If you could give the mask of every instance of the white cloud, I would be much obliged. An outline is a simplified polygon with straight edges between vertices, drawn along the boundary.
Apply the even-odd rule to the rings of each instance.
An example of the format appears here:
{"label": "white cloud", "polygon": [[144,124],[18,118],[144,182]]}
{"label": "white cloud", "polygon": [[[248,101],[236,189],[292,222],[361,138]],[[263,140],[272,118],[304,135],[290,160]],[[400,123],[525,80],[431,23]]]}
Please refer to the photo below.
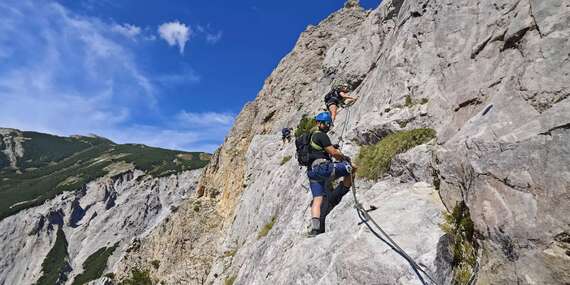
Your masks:
{"label": "white cloud", "polygon": [[[169,85],[199,82],[200,77],[193,69],[186,67],[179,73],[149,75],[138,66],[136,59],[137,53],[123,39],[116,37],[117,31],[113,31],[114,23],[106,23],[96,18],[80,16],[53,1],[47,0],[1,0],[0,8],[9,7],[11,9],[0,9],[0,104],[0,126],[51,133],[59,135],[86,134],[94,133],[108,138],[118,143],[140,143],[158,147],[195,151],[213,151],[222,141],[233,122],[233,114],[212,112],[196,113],[183,111],[162,117],[158,104],[161,89]],[[137,35],[140,40],[154,32],[145,28]],[[144,118],[147,123],[141,124],[139,118]]]}
{"label": "white cloud", "polygon": [[167,85],[172,85],[187,84],[196,83],[200,82],[201,78],[199,74],[194,70],[190,68],[186,68],[183,73],[171,74],[167,74],[161,75],[157,77],[157,81],[162,84]]}
{"label": "white cloud", "polygon": [[208,33],[206,36],[206,41],[211,44],[215,44],[219,42],[221,39],[223,34],[222,31],[218,31],[216,34],[212,34]]}
{"label": "white cloud", "polygon": [[130,24],[126,23],[121,25],[116,24],[112,26],[112,31],[116,32],[132,40],[135,40],[137,36],[141,34],[141,28],[137,26]]}
{"label": "white cloud", "polygon": [[190,28],[184,24],[177,21],[173,21],[175,22],[170,22],[161,24],[158,29],[160,37],[164,39],[170,46],[178,45],[181,54],[183,54],[185,46],[189,39],[192,32]]}
{"label": "white cloud", "polygon": [[208,112],[200,113],[193,113],[184,111],[180,111],[176,116],[180,125],[195,126],[223,126],[228,127],[232,125],[234,120],[234,115],[227,113]]}

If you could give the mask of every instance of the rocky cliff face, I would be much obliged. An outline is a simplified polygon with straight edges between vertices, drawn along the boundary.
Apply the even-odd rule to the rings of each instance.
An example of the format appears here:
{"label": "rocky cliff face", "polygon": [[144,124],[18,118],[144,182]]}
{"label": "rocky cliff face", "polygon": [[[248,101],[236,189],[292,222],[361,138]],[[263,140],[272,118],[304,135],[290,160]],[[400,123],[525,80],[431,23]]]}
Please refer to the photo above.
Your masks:
{"label": "rocky cliff face", "polygon": [[[359,180],[357,191],[365,205],[376,205],[378,210],[370,213],[402,247],[442,284],[449,284],[459,270],[457,256],[452,256],[453,238],[440,230],[443,212],[453,210],[461,200],[468,208],[475,232],[474,251],[478,261],[466,272],[479,284],[565,284],[570,282],[568,266],[570,181],[570,100],[570,5],[562,0],[494,1],[388,0],[372,11],[364,11],[353,1],[317,25],[307,27],[290,54],[283,59],[266,81],[255,101],[245,106],[228,136],[201,180],[199,192],[205,205],[196,221],[189,204],[150,238],[143,240],[141,250],[131,252],[121,271],[124,275],[135,266],[150,268],[155,279],[174,284],[293,284],[419,284],[408,264],[357,222],[352,199],[347,195],[331,215],[327,233],[312,239],[304,239],[310,197],[306,177],[294,160],[286,161],[285,157],[294,155],[294,145],[280,145],[278,131],[285,126],[295,126],[303,114],[315,114],[323,107],[322,98],[335,82],[347,81],[359,98],[354,106],[340,112],[332,137],[343,142],[344,153],[355,155],[363,145],[374,144],[393,132],[426,127],[437,131],[437,139],[394,158],[389,174],[378,181]],[[148,263],[155,257],[161,257],[161,269],[152,269]],[[197,222],[204,232],[180,232]]]}
{"label": "rocky cliff face", "polygon": [[113,177],[101,178],[89,184],[82,191],[64,193],[40,206],[25,210],[0,222],[0,248],[3,254],[0,260],[0,284],[33,284],[47,272],[42,272],[42,264],[55,244],[62,241],[57,239],[57,232],[62,229],[67,245],[67,255],[64,262],[69,266],[57,275],[66,276],[59,279],[58,284],[71,284],[78,274],[84,273],[84,265],[93,266],[93,264],[86,264],[86,260],[102,248],[115,248],[108,261],[103,263],[103,270],[106,264],[111,269],[134,242],[144,237],[159,224],[164,221],[193,190],[202,171],[196,170],[164,178],[151,178],[141,171],[134,171]]}
{"label": "rocky cliff face", "polygon": [[94,280],[111,271],[126,252],[130,250],[137,241],[145,237],[158,225],[166,220],[195,189],[202,170],[187,170],[207,164],[207,154],[177,152],[137,145],[118,145],[100,137],[58,137],[41,133],[25,132],[12,129],[0,129],[0,165],[0,252],[0,284],[82,284]]}

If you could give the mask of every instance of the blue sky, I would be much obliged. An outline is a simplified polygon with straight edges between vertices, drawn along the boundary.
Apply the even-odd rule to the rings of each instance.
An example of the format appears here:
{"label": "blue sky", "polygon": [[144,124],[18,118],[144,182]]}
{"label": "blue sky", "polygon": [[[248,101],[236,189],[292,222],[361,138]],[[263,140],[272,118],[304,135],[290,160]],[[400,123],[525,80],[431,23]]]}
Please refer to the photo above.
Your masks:
{"label": "blue sky", "polygon": [[[254,99],[266,78],[280,61],[292,48],[300,33],[310,24],[315,24],[343,5],[344,0],[240,1],[211,0],[207,1],[77,0],[1,0],[0,5],[0,126],[65,135],[94,133],[121,143],[139,143],[166,148],[212,152],[222,142],[234,119],[245,103]],[[362,0],[361,4],[366,8],[374,8],[380,1]]]}

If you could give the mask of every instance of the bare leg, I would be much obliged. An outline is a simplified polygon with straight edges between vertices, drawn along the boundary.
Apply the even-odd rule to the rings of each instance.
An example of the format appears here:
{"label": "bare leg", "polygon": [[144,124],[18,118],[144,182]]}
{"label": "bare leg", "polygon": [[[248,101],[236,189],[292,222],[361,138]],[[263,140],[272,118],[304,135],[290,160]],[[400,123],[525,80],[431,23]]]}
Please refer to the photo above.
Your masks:
{"label": "bare leg", "polygon": [[321,213],[321,207],[323,200],[323,196],[318,196],[313,198],[312,209],[311,208],[312,217],[315,218],[319,218]]}
{"label": "bare leg", "polygon": [[332,120],[335,121],[338,107],[335,105],[330,105],[328,108],[331,114]]}

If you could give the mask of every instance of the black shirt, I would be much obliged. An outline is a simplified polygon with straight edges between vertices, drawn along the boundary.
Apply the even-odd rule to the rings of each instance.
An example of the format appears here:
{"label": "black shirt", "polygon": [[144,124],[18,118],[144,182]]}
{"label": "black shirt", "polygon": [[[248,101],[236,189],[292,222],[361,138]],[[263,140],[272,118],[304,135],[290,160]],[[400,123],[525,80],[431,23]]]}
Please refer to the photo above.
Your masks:
{"label": "black shirt", "polygon": [[331,160],[330,156],[325,150],[326,147],[332,146],[331,140],[327,134],[322,132],[314,132],[311,139],[314,143],[322,148],[322,150],[317,150],[312,147],[311,146],[310,159],[310,164],[312,164],[314,160],[323,158],[324,159]]}

